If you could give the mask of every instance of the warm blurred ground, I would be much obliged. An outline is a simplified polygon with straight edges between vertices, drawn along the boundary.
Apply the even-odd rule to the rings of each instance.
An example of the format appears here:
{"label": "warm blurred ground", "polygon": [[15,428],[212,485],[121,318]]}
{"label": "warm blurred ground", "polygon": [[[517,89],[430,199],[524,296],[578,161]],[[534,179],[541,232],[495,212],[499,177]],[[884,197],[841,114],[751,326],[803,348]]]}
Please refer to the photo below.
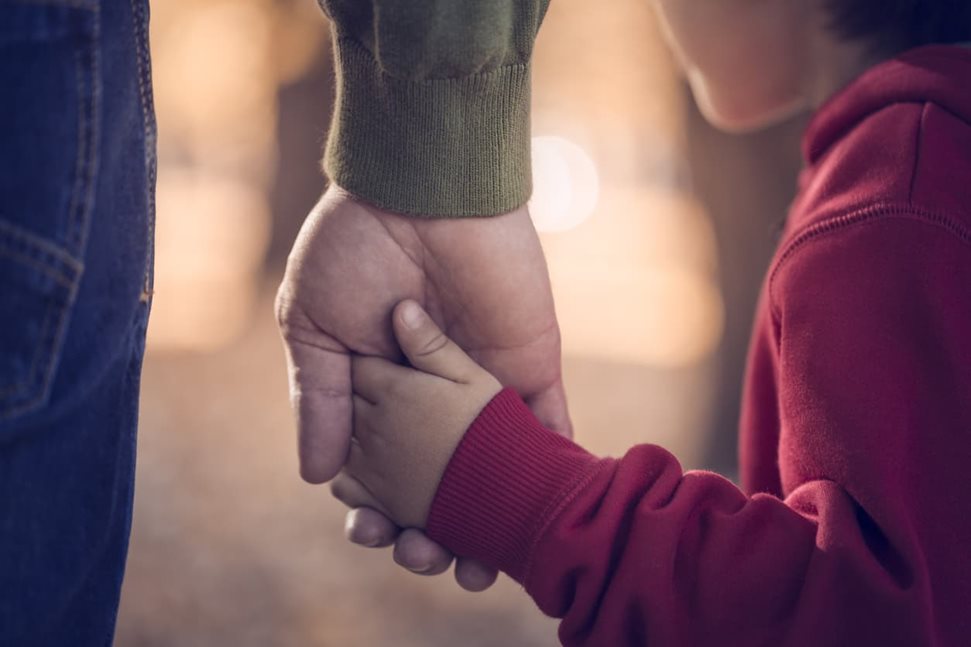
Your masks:
{"label": "warm blurred ground", "polygon": [[[556,645],[556,622],[543,618],[520,588],[505,580],[483,595],[462,592],[447,575],[427,580],[394,566],[389,550],[373,552],[347,544],[342,537],[344,511],[324,488],[299,481],[282,352],[272,316],[271,297],[297,226],[324,186],[318,165],[334,92],[326,23],[312,0],[164,0],[154,4],[152,38],[160,137],[156,294],[144,372],[134,530],[117,634],[120,647],[399,647]],[[644,0],[617,0],[608,10],[583,0],[553,0],[534,57],[533,131],[544,138],[535,150],[538,179],[533,209],[549,264],[564,340],[564,369],[577,440],[597,453],[618,455],[639,441],[660,443],[691,467],[731,467],[737,396],[752,303],[790,188],[798,123],[748,139],[718,135],[697,119]]]}

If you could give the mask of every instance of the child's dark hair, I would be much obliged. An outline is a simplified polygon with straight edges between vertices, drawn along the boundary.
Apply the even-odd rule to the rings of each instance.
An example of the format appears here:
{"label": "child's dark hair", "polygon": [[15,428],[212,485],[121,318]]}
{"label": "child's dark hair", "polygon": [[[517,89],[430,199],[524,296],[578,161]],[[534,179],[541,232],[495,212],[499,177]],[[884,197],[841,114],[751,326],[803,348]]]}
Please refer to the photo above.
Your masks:
{"label": "child's dark hair", "polygon": [[870,43],[878,52],[893,53],[919,45],[971,42],[971,0],[826,0],[831,11],[833,29],[843,37]]}

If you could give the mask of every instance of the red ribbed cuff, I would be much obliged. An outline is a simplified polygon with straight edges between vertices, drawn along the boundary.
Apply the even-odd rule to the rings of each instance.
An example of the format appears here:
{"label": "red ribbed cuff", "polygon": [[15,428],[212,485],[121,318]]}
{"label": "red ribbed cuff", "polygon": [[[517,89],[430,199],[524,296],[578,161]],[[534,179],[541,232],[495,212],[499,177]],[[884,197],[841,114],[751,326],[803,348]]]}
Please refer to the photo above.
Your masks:
{"label": "red ribbed cuff", "polygon": [[601,463],[599,459],[571,441],[543,427],[513,389],[504,389],[485,407],[470,427],[450,460],[431,507],[426,531],[430,537],[461,556],[475,558],[506,573],[521,583],[533,548],[560,502],[572,492]]}

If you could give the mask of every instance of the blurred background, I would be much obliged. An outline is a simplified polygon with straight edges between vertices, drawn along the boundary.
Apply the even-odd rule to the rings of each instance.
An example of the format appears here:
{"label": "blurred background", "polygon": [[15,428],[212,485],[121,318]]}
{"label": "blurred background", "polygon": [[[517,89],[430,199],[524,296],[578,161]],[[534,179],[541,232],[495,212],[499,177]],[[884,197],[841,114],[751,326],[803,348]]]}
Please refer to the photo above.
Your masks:
{"label": "blurred background", "polygon": [[[556,622],[543,618],[520,588],[504,579],[484,595],[462,592],[449,577],[421,578],[396,568],[389,553],[350,546],[342,537],[344,510],[326,490],[299,481],[283,354],[272,312],[272,298],[297,228],[326,185],[319,165],[334,96],[329,26],[313,0],[166,0],[154,4],[152,35],[159,143],[156,293],[144,373],[135,520],[116,643],[123,646],[556,646]],[[734,478],[736,422],[747,338],[758,288],[795,186],[802,117],[757,135],[727,136],[703,123],[663,43],[647,0],[615,0],[608,11],[583,0],[553,0],[534,54],[533,122],[535,195],[530,206],[548,259],[563,337],[566,386],[578,441],[597,453],[619,455],[635,443],[658,443],[673,451],[687,468],[708,468]]]}

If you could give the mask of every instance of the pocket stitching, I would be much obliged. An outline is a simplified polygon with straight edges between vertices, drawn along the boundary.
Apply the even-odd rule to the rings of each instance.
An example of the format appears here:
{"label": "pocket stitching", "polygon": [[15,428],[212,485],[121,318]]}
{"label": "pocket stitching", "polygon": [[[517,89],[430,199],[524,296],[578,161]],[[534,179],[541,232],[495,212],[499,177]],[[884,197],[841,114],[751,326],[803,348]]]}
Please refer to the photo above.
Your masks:
{"label": "pocket stitching", "polygon": [[[53,354],[53,348],[56,344],[56,338],[63,327],[66,312],[70,304],[70,299],[62,301],[59,309],[56,302],[49,304],[45,313],[41,336],[32,359],[31,366],[24,379],[13,383],[9,386],[0,390],[0,396],[9,400],[8,407],[0,411],[0,418],[10,417],[25,409],[29,409],[45,397],[45,383],[50,379],[55,361],[46,361],[47,370],[40,374],[37,367],[43,358]],[[50,337],[51,321],[59,310],[61,324],[55,333],[53,341]],[[20,393],[36,386],[42,387],[36,390],[36,395],[25,400],[16,396]]]}
{"label": "pocket stitching", "polygon": [[[67,320],[66,314],[72,304],[83,266],[51,242],[36,236],[6,221],[0,221],[0,257],[11,258],[42,273],[53,280],[67,291],[52,298],[43,316],[42,331],[33,356],[31,366],[24,378],[0,389],[0,397],[8,400],[6,408],[0,409],[0,419],[11,417],[24,410],[28,410],[44,398],[46,389],[40,388],[35,396],[25,400],[16,395],[34,385],[42,387],[49,381],[55,365],[54,361],[47,361],[46,371],[38,372],[38,364],[53,353]],[[58,322],[52,336],[52,321]]]}
{"label": "pocket stitching", "polygon": [[83,265],[51,242],[29,233],[10,223],[0,220],[0,256],[16,259],[37,269],[66,287],[71,289],[83,270]]}

